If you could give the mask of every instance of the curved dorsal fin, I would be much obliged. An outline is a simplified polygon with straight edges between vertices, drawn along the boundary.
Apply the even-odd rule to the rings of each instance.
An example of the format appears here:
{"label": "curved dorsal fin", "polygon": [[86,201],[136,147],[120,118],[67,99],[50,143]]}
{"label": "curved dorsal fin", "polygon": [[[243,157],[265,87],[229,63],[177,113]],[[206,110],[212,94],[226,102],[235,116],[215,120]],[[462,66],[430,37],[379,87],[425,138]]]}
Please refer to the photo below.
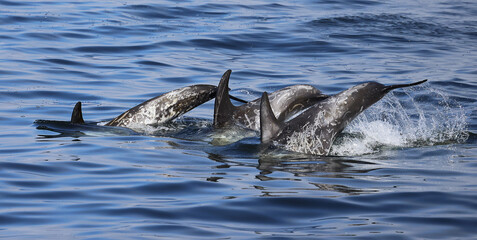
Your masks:
{"label": "curved dorsal fin", "polygon": [[71,120],[70,122],[74,124],[85,124],[84,119],[83,121],[82,113],[81,102],[77,102],[74,108],[71,116]]}
{"label": "curved dorsal fin", "polygon": [[276,118],[274,114],[269,101],[268,95],[267,91],[262,94],[260,108],[260,134],[261,142],[263,143],[267,143],[271,141],[280,131],[282,127],[280,123]]}
{"label": "curved dorsal fin", "polygon": [[233,114],[236,108],[231,102],[229,94],[229,90],[228,85],[230,76],[232,71],[228,69],[223,75],[218,86],[217,93],[215,100],[214,109],[214,117],[213,126],[219,128],[224,126],[233,118]]}

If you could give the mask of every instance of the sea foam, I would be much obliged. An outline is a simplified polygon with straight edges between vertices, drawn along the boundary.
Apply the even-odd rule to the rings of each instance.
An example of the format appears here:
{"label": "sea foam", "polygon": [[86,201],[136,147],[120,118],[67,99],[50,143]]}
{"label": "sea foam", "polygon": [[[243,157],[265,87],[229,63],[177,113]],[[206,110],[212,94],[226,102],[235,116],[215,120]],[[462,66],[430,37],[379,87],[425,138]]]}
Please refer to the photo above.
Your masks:
{"label": "sea foam", "polygon": [[442,92],[425,85],[416,87],[405,89],[390,93],[377,103],[362,113],[346,127],[342,134],[336,140],[330,152],[330,155],[342,155],[347,156],[367,154],[378,152],[384,148],[416,147],[443,144],[461,143],[466,141],[468,134],[466,130],[466,117],[464,109],[455,101]]}

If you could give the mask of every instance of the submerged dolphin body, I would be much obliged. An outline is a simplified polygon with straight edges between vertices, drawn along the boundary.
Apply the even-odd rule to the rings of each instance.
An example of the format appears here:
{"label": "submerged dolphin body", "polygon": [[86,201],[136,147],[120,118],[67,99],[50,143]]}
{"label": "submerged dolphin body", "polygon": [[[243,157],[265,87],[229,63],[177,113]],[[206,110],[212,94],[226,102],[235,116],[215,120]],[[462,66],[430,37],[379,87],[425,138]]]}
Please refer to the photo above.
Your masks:
{"label": "submerged dolphin body", "polygon": [[137,133],[131,129],[119,127],[101,126],[96,123],[92,122],[85,122],[82,115],[81,102],[77,102],[72,112],[70,121],[44,120],[37,120],[34,122],[37,126],[37,129],[43,130],[47,130],[59,133],[59,135],[38,135],[45,138],[68,137],[96,136],[107,136],[111,135],[115,136],[119,135],[123,135],[127,136],[132,135],[136,135]]}
{"label": "submerged dolphin body", "polygon": [[[253,130],[260,131],[260,98],[249,102],[240,106],[234,106],[230,100],[228,84],[231,73],[231,70],[227,70],[222,77],[218,87],[214,108],[214,117],[213,124],[215,128],[220,128],[236,124]],[[270,94],[270,104],[277,119],[281,121],[285,121],[292,116],[297,113],[328,97],[329,96],[323,94],[317,89],[310,85],[295,85],[281,89]]]}
{"label": "submerged dolphin body", "polygon": [[262,95],[260,110],[260,117],[261,143],[272,143],[282,146],[286,149],[292,151],[318,155],[327,155],[336,137],[353,119],[370,106],[378,101],[393,89],[412,86],[423,83],[428,80],[424,80],[415,83],[407,84],[386,86],[375,82],[371,82],[358,85],[322,100],[304,111],[286,123],[275,117],[274,110],[271,106],[267,92]]}

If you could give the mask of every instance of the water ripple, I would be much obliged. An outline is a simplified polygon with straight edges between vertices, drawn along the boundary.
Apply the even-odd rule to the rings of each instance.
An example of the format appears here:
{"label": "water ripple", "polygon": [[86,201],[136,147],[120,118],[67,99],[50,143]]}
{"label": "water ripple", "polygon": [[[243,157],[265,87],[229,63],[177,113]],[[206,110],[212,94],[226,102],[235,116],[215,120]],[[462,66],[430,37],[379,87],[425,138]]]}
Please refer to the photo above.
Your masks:
{"label": "water ripple", "polygon": [[139,45],[119,46],[86,46],[78,47],[71,49],[74,51],[85,53],[100,53],[104,54],[106,53],[111,54],[118,53],[123,54],[121,53],[133,52],[142,51],[155,48],[159,46],[158,45],[154,43],[154,44]]}
{"label": "water ripple", "polygon": [[[469,2],[418,2],[414,1],[334,0],[290,2],[242,1],[207,3],[196,1],[152,3],[148,2],[22,1],[0,0],[0,63],[0,226],[0,237],[11,239],[137,239],[217,238],[338,239],[348,238],[369,239],[472,239],[476,234],[476,171],[477,114],[475,110],[476,4]],[[101,125],[137,104],[174,89],[194,84],[217,84],[225,69],[233,69],[230,83],[231,93],[247,100],[258,99],[263,91],[273,91],[295,84],[311,84],[326,94],[334,94],[357,84],[370,81],[395,85],[429,78],[426,87],[394,92],[352,122],[334,147],[337,156],[313,156],[276,149],[265,151],[256,132],[238,130],[228,134],[213,129],[213,101],[209,101],[176,121],[159,127],[145,126],[141,133],[121,128],[108,128]],[[68,123],[73,105],[82,100],[84,117],[91,124],[80,126]]]}

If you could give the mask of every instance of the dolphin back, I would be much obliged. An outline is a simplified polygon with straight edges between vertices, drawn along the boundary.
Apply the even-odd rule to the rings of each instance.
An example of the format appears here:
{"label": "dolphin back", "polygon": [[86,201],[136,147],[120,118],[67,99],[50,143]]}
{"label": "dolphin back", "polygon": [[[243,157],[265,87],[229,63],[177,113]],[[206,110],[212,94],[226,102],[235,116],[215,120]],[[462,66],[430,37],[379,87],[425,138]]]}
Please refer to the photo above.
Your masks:
{"label": "dolphin back", "polygon": [[170,121],[180,116],[198,106],[210,100],[216,96],[217,89],[214,85],[204,85],[194,85],[177,89],[148,100],[128,110],[106,124],[106,126],[118,126],[132,128],[143,125],[156,125]]}
{"label": "dolphin back", "polygon": [[[260,131],[260,113],[261,98],[256,99],[239,106],[233,106],[231,99],[237,100],[232,97],[229,93],[229,83],[231,70],[227,70],[223,75],[218,86],[217,91],[214,108],[214,115],[213,126],[216,128],[222,128],[231,125],[238,125],[250,129]],[[310,85],[301,84],[287,87],[276,91],[267,96],[268,101],[279,122],[285,121],[297,113],[328,97],[328,96],[321,93],[322,92]]]}

